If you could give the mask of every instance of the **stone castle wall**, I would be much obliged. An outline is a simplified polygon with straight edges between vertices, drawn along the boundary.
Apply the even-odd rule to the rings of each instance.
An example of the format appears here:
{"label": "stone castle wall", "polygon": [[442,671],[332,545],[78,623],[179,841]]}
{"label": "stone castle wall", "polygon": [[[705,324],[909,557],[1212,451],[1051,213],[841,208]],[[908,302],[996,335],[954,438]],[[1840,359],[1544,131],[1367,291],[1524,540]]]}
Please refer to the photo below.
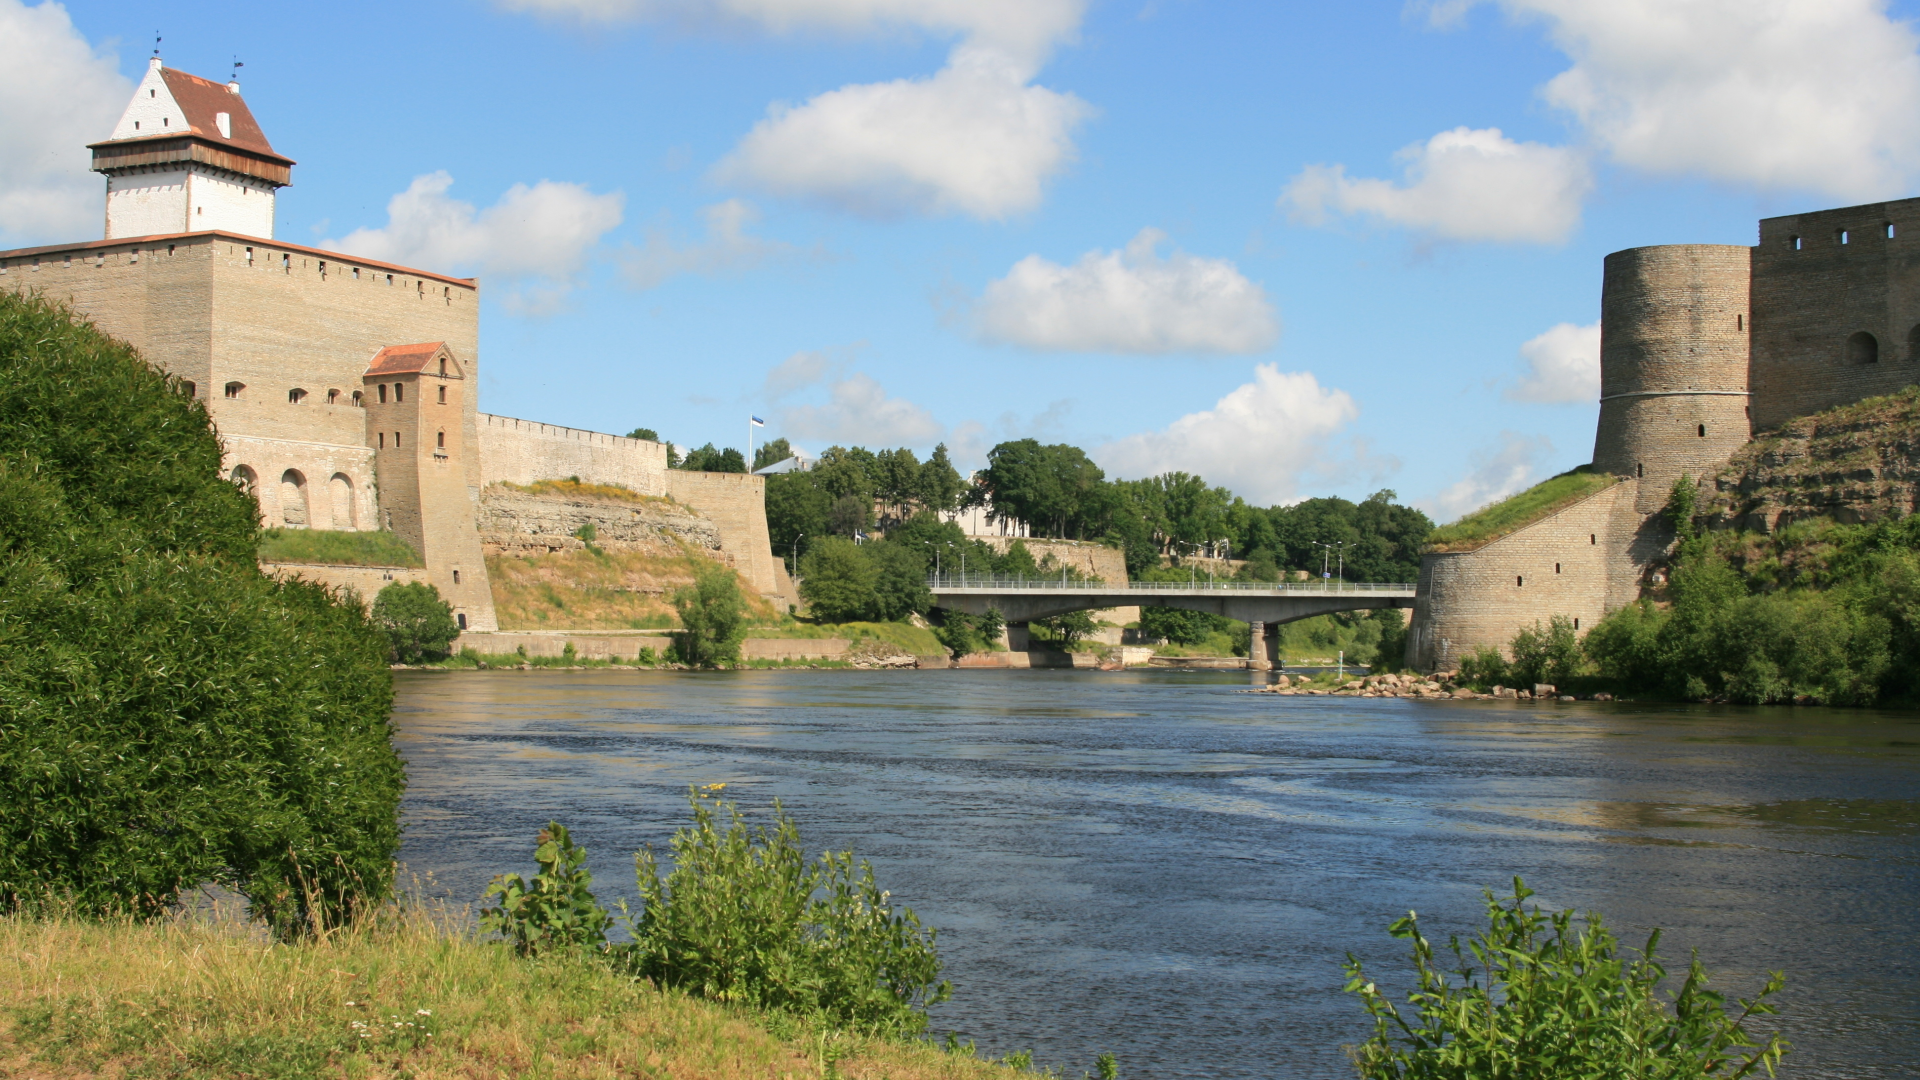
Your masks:
{"label": "stone castle wall", "polygon": [[1753,429],[1770,429],[1788,420],[1865,398],[1893,392],[1920,379],[1920,198],[1762,219],[1759,244],[1753,251],[1754,336],[1752,353]]}
{"label": "stone castle wall", "polygon": [[1638,510],[1648,514],[1660,509],[1675,478],[1711,475],[1749,438],[1747,386],[1750,248],[1721,245],[1667,245],[1618,251],[1605,259],[1602,297],[1601,406],[1593,460],[1595,469],[1640,480]]}
{"label": "stone castle wall", "polygon": [[1637,598],[1642,569],[1665,551],[1668,538],[1645,529],[1647,519],[1637,512],[1640,481],[1627,479],[1523,529],[1468,552],[1432,553],[1423,556],[1405,663],[1420,671],[1456,669],[1462,657],[1480,645],[1504,647],[1518,630],[1561,614],[1574,619],[1583,634],[1608,612]]}
{"label": "stone castle wall", "polygon": [[528,494],[495,484],[483,489],[478,524],[486,554],[526,557],[583,549],[585,543],[574,535],[586,524],[594,527],[596,545],[609,550],[677,550],[682,544],[731,564],[723,549],[721,534],[712,522],[679,503],[660,500],[629,502],[594,498]]}
{"label": "stone castle wall", "polygon": [[666,495],[702,514],[718,528],[723,549],[733,560],[733,565],[758,593],[768,597],[785,596],[775,569],[765,511],[765,478],[757,475],[669,470],[665,472]]}
{"label": "stone castle wall", "polygon": [[667,451],[665,444],[484,413],[477,416],[480,441],[480,464],[482,485],[503,482],[527,484],[540,480],[578,477],[582,482],[623,486],[643,495],[666,495]]}

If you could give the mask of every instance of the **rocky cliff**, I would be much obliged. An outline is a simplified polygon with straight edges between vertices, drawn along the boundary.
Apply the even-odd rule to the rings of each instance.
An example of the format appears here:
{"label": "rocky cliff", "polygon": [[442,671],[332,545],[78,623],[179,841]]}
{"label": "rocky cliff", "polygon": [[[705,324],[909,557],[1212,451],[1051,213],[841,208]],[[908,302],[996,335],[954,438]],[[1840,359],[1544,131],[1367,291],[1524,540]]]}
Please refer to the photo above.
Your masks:
{"label": "rocky cliff", "polygon": [[1873,398],[1794,420],[1759,435],[1739,451],[1718,475],[1701,482],[1698,514],[1711,529],[1733,528],[1770,533],[1793,521],[1825,517],[1848,524],[1903,517],[1920,508],[1920,387],[1910,387],[1897,394]]}
{"label": "rocky cliff", "polygon": [[585,549],[585,543],[579,536],[584,526],[591,525],[594,545],[608,551],[642,551],[679,552],[684,547],[731,566],[732,560],[723,552],[720,534],[714,523],[685,506],[666,499],[638,495],[603,485],[571,483],[562,481],[523,486],[495,483],[484,488],[479,503],[478,527],[487,556],[531,557]]}

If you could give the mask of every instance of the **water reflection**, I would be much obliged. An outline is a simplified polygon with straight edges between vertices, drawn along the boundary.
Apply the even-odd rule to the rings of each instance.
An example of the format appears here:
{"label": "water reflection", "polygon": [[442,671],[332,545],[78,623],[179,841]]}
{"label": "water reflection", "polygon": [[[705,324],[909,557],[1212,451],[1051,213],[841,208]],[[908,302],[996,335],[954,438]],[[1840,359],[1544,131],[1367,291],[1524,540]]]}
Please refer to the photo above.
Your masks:
{"label": "water reflection", "polygon": [[530,836],[550,817],[566,821],[589,850],[603,897],[634,895],[628,855],[682,823],[686,785],[722,781],[751,809],[784,798],[813,848],[852,846],[875,863],[881,882],[938,928],[956,993],[935,1020],[995,1054],[1033,1047],[1039,1061],[1078,1076],[1103,1049],[1119,1053],[1128,1076],[1348,1077],[1340,1046],[1364,1034],[1361,1012],[1339,993],[1339,961],[1351,949],[1382,974],[1401,962],[1383,925],[1412,908],[1436,931],[1467,929],[1479,918],[1479,890],[1523,873],[1545,903],[1602,911],[1630,942],[1658,923],[1675,961],[1696,945],[1727,991],[1749,992],[1771,967],[1789,970],[1785,1025],[1798,1046],[1789,1076],[1900,1077],[1920,1055],[1920,921],[1912,907],[1920,858],[1920,724],[1905,714],[1281,697],[1247,694],[1241,674],[1035,672],[477,673],[405,675],[397,718],[411,773],[404,858],[460,898],[476,897],[494,872],[529,868]]}

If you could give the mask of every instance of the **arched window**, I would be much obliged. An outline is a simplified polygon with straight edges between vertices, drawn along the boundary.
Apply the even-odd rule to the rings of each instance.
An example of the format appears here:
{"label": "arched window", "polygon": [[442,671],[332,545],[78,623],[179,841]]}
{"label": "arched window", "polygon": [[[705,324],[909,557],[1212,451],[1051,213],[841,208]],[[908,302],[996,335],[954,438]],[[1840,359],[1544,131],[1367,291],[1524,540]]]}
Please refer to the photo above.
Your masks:
{"label": "arched window", "polygon": [[257,477],[253,469],[245,465],[238,465],[232,471],[230,478],[233,483],[250,496],[257,496]]}
{"label": "arched window", "polygon": [[289,403],[296,404],[303,404],[307,396],[307,391],[300,388],[294,388],[289,391],[288,396]]}
{"label": "arched window", "polygon": [[192,399],[197,397],[197,386],[195,382],[183,380],[180,384],[181,391],[188,397]]}
{"label": "arched window", "polygon": [[1523,587],[1524,583],[1523,577],[1517,575],[1516,580],[1516,587]]}
{"label": "arched window", "polygon": [[1705,438],[1707,433],[1705,424],[1700,424],[1698,427],[1698,437]]}
{"label": "arched window", "polygon": [[445,385],[442,385],[437,388],[438,392],[438,404],[445,404],[447,400],[447,389]]}
{"label": "arched window", "polygon": [[246,385],[237,381],[225,384],[224,391],[224,396],[229,399],[236,399],[241,397]]}
{"label": "arched window", "polygon": [[401,433],[397,431],[393,433],[393,444],[394,448],[399,449],[401,446]]}
{"label": "arched window", "polygon": [[357,390],[352,392],[351,397],[351,404],[355,407],[363,407],[363,392]]}
{"label": "arched window", "polygon": [[388,389],[386,384],[379,384],[377,387],[378,401],[383,404],[388,401]]}
{"label": "arched window", "polygon": [[1846,344],[1846,361],[1851,364],[1861,364],[1876,363],[1879,358],[1879,349],[1877,339],[1870,333],[1861,330],[1848,337]]}
{"label": "arched window", "polygon": [[393,384],[394,398],[395,403],[400,403],[404,401],[404,384],[398,383]]}
{"label": "arched window", "polygon": [[438,361],[438,373],[441,377],[445,377],[447,374],[447,363],[444,357]]}
{"label": "arched window", "polygon": [[467,628],[467,617],[465,613],[460,613],[456,616],[458,628],[464,632]]}
{"label": "arched window", "polygon": [[305,528],[309,525],[306,484],[303,474],[290,468],[283,473],[280,486],[280,496],[282,519],[285,526],[292,528]]}
{"label": "arched window", "polygon": [[330,388],[327,392],[326,400],[329,405],[337,404],[341,391],[336,388]]}
{"label": "arched window", "polygon": [[436,432],[436,447],[440,449],[444,449],[446,444],[444,429]]}
{"label": "arched window", "polygon": [[333,526],[337,529],[351,530],[357,527],[357,518],[352,480],[343,473],[335,473],[328,484],[331,507],[331,518]]}

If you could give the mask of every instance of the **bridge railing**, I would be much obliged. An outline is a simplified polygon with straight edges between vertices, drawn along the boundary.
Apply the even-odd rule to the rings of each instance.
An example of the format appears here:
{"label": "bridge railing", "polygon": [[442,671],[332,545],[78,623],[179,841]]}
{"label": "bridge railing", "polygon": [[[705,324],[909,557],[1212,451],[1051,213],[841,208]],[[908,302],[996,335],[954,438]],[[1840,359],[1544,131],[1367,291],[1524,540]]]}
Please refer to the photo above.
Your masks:
{"label": "bridge railing", "polygon": [[1187,582],[1141,581],[1117,584],[1038,578],[1005,578],[970,575],[928,575],[929,590],[940,592],[974,591],[1059,592],[1137,592],[1141,593],[1164,592],[1225,591],[1273,593],[1353,593],[1386,591],[1405,592],[1415,589],[1415,583],[1364,583],[1324,580],[1301,582],[1250,582],[1230,580],[1198,580]]}

